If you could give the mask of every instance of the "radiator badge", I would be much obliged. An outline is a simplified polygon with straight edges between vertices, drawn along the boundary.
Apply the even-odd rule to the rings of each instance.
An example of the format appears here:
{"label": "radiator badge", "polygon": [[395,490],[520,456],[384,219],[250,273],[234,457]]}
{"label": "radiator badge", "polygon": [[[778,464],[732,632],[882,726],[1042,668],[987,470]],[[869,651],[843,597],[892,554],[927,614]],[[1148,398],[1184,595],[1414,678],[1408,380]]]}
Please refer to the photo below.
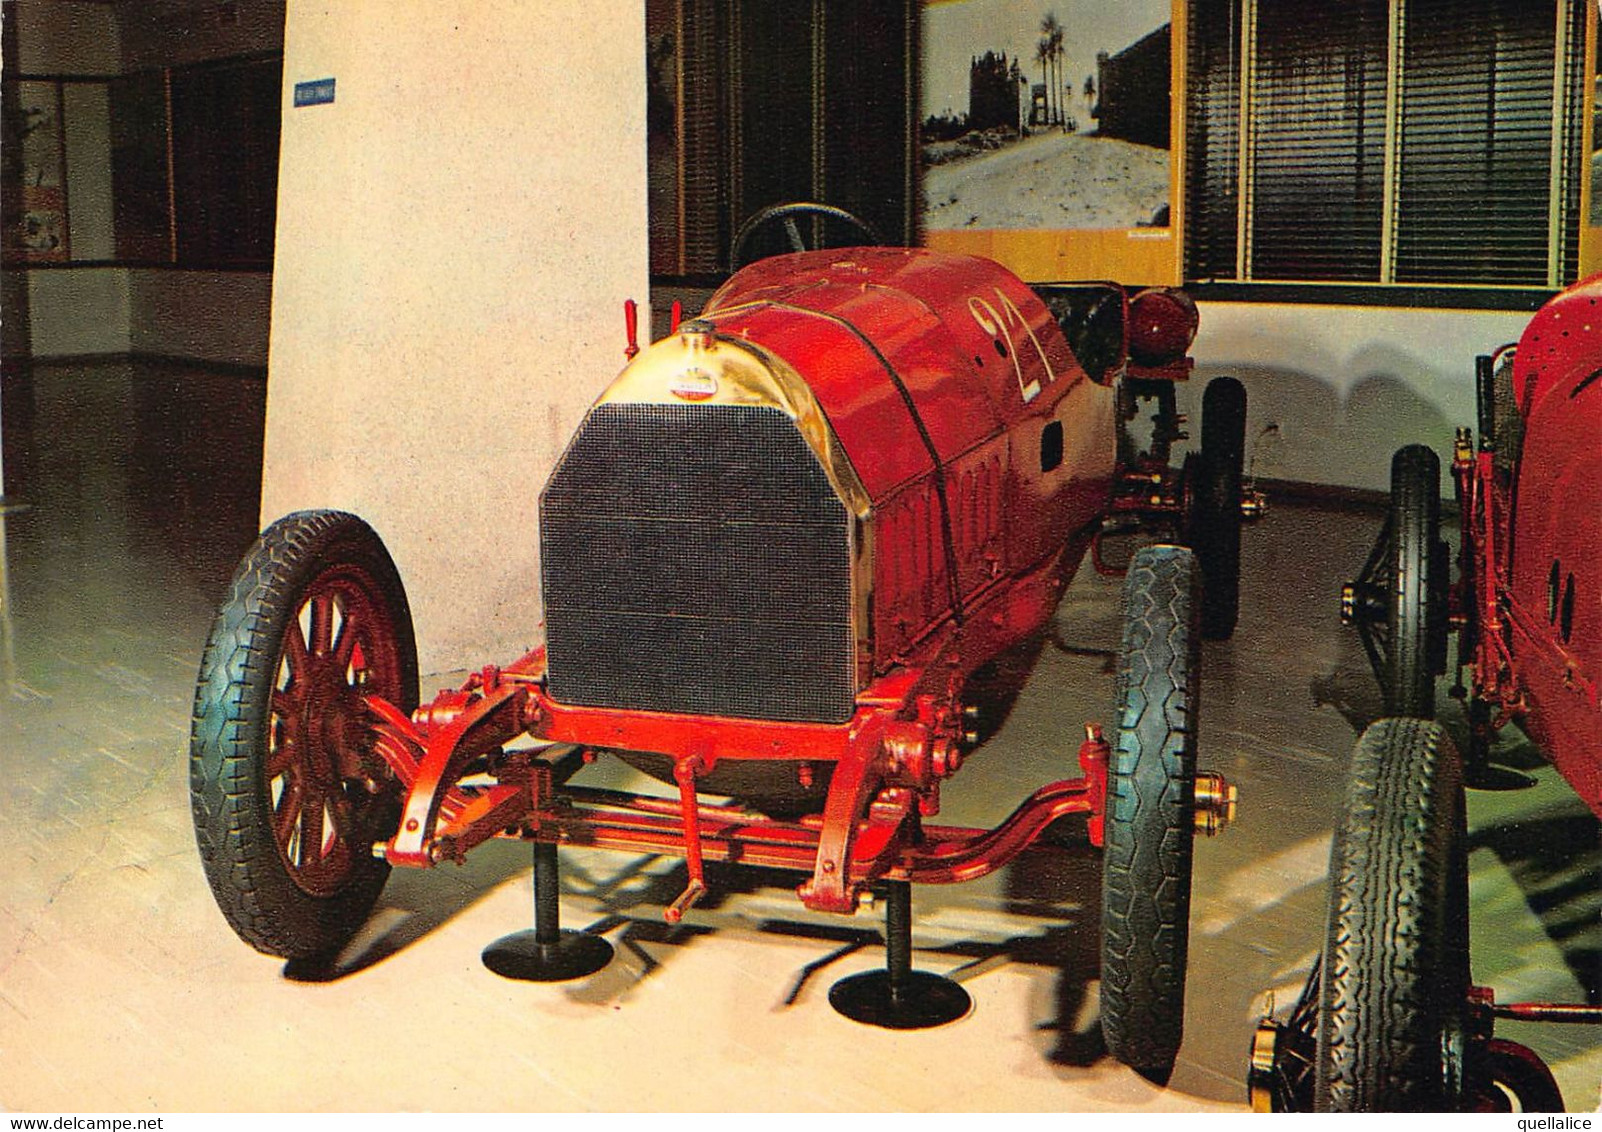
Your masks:
{"label": "radiator badge", "polygon": [[704,401],[715,395],[718,390],[718,381],[711,373],[699,368],[690,368],[673,378],[669,386],[670,392],[675,396],[688,401]]}

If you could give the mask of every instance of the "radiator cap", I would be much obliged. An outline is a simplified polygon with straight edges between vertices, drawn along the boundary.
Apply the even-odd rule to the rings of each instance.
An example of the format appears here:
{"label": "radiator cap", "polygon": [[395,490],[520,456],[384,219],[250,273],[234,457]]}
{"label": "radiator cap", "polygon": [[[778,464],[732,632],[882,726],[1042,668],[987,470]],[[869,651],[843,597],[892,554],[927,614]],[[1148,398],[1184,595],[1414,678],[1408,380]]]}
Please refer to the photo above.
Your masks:
{"label": "radiator cap", "polygon": [[682,344],[689,349],[711,349],[715,342],[715,326],[705,319],[693,319],[680,324],[679,333]]}

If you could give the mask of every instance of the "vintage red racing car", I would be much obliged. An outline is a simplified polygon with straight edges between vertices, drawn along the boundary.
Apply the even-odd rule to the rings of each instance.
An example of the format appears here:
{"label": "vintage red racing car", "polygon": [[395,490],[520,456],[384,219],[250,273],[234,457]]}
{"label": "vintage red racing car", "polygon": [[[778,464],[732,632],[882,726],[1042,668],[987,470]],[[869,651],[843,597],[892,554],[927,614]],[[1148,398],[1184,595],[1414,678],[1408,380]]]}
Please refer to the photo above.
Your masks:
{"label": "vintage red racing car", "polygon": [[[485,964],[506,976],[550,981],[588,974],[611,957],[603,937],[558,926],[558,844],[682,856],[688,883],[664,914],[675,923],[705,892],[707,860],[795,870],[806,908],[849,915],[875,889],[887,906],[886,968],[835,984],[830,1001],[854,1019],[900,1028],[960,1017],[969,1001],[957,983],[909,968],[909,885],[967,880],[1005,866],[1065,814],[1087,815],[1090,841],[1105,848],[1101,1021],[1110,1052],[1154,1077],[1170,1071],[1181,1039],[1193,832],[1218,830],[1234,811],[1233,788],[1196,767],[1199,638],[1228,635],[1236,620],[1241,522],[1260,502],[1242,487],[1245,391],[1230,377],[1208,385],[1199,451],[1169,467],[1182,427],[1174,385],[1188,376],[1196,310],[1181,292],[1096,286],[1028,287],[997,263],[917,248],[857,247],[770,256],[734,274],[701,312],[632,358],[587,414],[542,491],[539,517],[545,645],[419,704],[416,652],[404,586],[379,537],[359,518],[337,511],[297,512],[270,525],[243,561],[215,621],[199,675],[191,751],[192,812],[208,878],[223,912],[242,939],[268,954],[300,958],[339,949],[368,916],[389,869],[455,862],[491,837],[521,838],[534,844],[535,926],[488,947]],[[1067,582],[1104,533],[1139,526],[1169,540],[1140,550],[1128,566],[1115,736],[1073,729],[1082,774],[1041,786],[994,830],[935,825],[942,783],[965,763],[1010,689],[1005,674],[1038,643]],[[587,761],[615,755],[677,786],[676,796],[621,793],[572,781]],[[763,220],[793,222],[821,208],[771,209]]]}

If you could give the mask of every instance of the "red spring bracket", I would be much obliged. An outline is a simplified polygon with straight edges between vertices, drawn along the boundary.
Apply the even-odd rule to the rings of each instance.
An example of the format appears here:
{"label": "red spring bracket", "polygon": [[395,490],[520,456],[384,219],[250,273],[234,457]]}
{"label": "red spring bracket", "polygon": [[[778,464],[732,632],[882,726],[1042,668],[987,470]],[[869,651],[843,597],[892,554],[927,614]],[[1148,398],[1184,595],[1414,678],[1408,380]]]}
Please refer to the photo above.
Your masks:
{"label": "red spring bracket", "polygon": [[1091,844],[1099,848],[1104,846],[1104,818],[1106,799],[1110,747],[1103,735],[1099,724],[1086,724],[1086,737],[1079,750],[1079,761],[1089,786],[1088,795],[1091,808],[1087,819],[1087,831]]}
{"label": "red spring bracket", "polygon": [[638,305],[632,298],[624,301],[624,307],[627,343],[625,350],[626,359],[631,360],[639,353],[638,336]]}

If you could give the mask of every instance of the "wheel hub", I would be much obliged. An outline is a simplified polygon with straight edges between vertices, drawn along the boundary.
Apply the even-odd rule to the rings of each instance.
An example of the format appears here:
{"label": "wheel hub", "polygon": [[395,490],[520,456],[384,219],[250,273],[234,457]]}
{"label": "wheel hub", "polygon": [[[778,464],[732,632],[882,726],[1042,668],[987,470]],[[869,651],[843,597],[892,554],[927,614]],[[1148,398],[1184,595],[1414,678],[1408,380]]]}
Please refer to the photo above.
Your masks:
{"label": "wheel hub", "polygon": [[362,739],[367,730],[365,705],[358,690],[345,683],[337,673],[329,672],[320,674],[308,699],[305,732],[310,741],[306,764],[326,785],[333,786],[340,780],[363,778]]}
{"label": "wheel hub", "polygon": [[1388,613],[1386,592],[1380,587],[1370,583],[1359,581],[1344,584],[1341,589],[1340,600],[1340,618],[1343,625],[1349,626],[1385,623]]}
{"label": "wheel hub", "polygon": [[1215,836],[1235,820],[1238,801],[1238,788],[1217,773],[1205,772],[1196,776],[1194,792],[1195,805],[1194,816],[1196,831],[1206,836]]}

